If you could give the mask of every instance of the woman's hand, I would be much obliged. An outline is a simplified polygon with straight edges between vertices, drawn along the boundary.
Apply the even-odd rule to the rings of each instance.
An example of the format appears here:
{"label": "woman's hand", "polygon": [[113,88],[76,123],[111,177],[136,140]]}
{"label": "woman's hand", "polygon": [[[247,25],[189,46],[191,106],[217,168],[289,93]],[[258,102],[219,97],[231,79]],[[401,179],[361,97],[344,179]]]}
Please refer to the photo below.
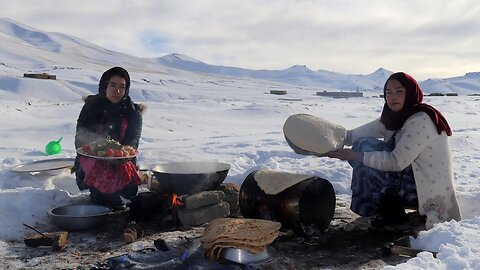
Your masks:
{"label": "woman's hand", "polygon": [[353,160],[361,162],[363,162],[363,152],[357,152],[353,151],[350,149],[340,149],[338,150],[332,151],[327,153],[326,156],[332,158],[334,158],[347,161],[349,160]]}

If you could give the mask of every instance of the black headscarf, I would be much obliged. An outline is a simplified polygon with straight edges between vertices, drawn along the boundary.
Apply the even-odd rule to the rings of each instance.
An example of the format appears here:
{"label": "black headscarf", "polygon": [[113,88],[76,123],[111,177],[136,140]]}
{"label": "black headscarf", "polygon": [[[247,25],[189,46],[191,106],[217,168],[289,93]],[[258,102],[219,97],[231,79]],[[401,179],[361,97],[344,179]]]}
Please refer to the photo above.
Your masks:
{"label": "black headscarf", "polygon": [[[446,119],[438,110],[428,104],[422,103],[423,99],[423,93],[415,79],[409,75],[403,72],[398,72],[391,75],[386,81],[383,92],[385,102],[380,121],[390,130],[397,130],[401,128],[406,120],[412,115],[418,112],[422,111],[428,114],[430,118],[431,118],[437,129],[438,135],[445,131],[448,136],[452,136],[452,132]],[[399,112],[395,112],[390,109],[386,101],[386,91],[387,83],[391,80],[396,80],[406,89],[404,106]]]}
{"label": "black headscarf", "polygon": [[125,79],[126,85],[126,90],[124,96],[124,98],[128,96],[129,94],[130,82],[130,78],[129,74],[124,68],[120,67],[113,67],[103,73],[99,82],[99,86],[98,90],[100,95],[105,96],[106,96],[106,90],[110,79],[114,76],[118,76],[124,79]]}
{"label": "black headscarf", "polygon": [[[120,67],[113,67],[104,72],[101,77],[99,83],[98,92],[99,90],[98,96],[103,104],[104,105],[97,108],[102,110],[104,114],[104,122],[106,119],[106,125],[109,129],[108,134],[114,139],[119,140],[120,133],[122,122],[122,117],[128,114],[128,112],[132,110],[133,105],[129,96],[130,81],[130,77],[128,72],[124,68]],[[125,79],[126,84],[126,88],[125,93],[121,101],[117,103],[113,103],[109,101],[106,97],[106,90],[108,86],[109,80],[114,76],[118,76]]]}

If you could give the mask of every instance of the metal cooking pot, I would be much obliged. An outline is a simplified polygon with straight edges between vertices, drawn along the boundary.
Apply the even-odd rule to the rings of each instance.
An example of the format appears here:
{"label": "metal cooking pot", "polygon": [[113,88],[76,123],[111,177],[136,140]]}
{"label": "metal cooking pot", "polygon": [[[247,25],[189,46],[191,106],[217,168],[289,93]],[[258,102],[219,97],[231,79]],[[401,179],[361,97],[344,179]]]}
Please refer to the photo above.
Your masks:
{"label": "metal cooking pot", "polygon": [[[258,185],[255,176],[258,171],[254,171],[247,176],[240,189],[239,200],[239,206],[243,217],[248,218],[257,218],[278,221],[284,226],[293,229],[296,233],[312,236],[320,233],[326,230],[329,226],[333,218],[336,204],[335,192],[331,183],[327,180],[316,176],[312,176],[301,182],[294,185],[275,195],[266,194]],[[280,177],[285,177],[286,173],[276,173],[271,176],[271,181],[281,180]]]}
{"label": "metal cooking pot", "polygon": [[105,206],[92,204],[83,204],[81,205],[68,205],[54,208],[48,211],[48,214],[55,225],[59,227],[68,231],[77,231],[90,229],[105,224],[105,221],[109,213],[112,211],[111,208]]}
{"label": "metal cooking pot", "polygon": [[224,248],[221,250],[220,257],[224,258],[230,261],[245,265],[257,263],[267,261],[275,257],[276,252],[271,246],[266,246],[264,250],[261,253],[257,254],[252,253],[246,250],[241,249],[237,248]]}
{"label": "metal cooking pot", "polygon": [[158,183],[157,190],[164,193],[175,193],[178,195],[194,194],[203,191],[216,189],[219,187],[226,177],[230,168],[230,165],[225,163],[209,162],[178,162],[159,165],[151,170]]}

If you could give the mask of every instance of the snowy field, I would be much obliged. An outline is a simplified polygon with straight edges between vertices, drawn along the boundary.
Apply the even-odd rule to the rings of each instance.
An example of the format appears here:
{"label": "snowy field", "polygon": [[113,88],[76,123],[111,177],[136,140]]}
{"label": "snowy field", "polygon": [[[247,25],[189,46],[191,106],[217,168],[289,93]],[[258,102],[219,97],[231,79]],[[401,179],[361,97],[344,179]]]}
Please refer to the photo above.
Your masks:
{"label": "snowy field", "polygon": [[[337,194],[350,195],[351,169],[346,162],[331,159],[297,155],[289,148],[283,136],[282,125],[289,115],[300,113],[307,113],[322,117],[348,128],[353,128],[380,115],[383,99],[378,97],[378,93],[365,93],[363,98],[335,99],[315,96],[315,88],[297,87],[264,81],[242,80],[225,77],[212,77],[192,73],[180,79],[169,75],[140,72],[132,72],[131,96],[136,101],[147,105],[148,109],[144,115],[143,133],[140,145],[138,162],[142,168],[152,168],[158,164],[180,161],[218,161],[232,164],[226,181],[240,184],[251,171],[263,168],[273,169],[286,172],[316,175],[332,181]],[[77,70],[56,70],[58,81],[48,81],[0,75],[0,150],[0,210],[2,214],[0,238],[3,242],[0,246],[0,254],[8,254],[9,241],[21,241],[27,229],[21,223],[49,227],[47,209],[85,199],[85,194],[79,192],[73,176],[67,172],[58,175],[18,173],[9,171],[12,166],[32,161],[63,157],[75,157],[75,152],[73,144],[76,120],[82,105],[81,97],[90,91],[94,93],[99,74]],[[450,140],[454,162],[456,188],[464,220],[440,225],[429,231],[423,232],[418,242],[419,246],[441,252],[436,260],[427,253],[409,261],[404,269],[411,269],[411,263],[420,269],[424,265],[433,266],[464,266],[473,270],[478,265],[479,241],[474,232],[480,225],[480,188],[478,184],[480,161],[480,135],[479,98],[474,96],[426,97],[425,101],[442,111],[453,129],[453,135]],[[62,154],[47,157],[44,152],[45,144],[62,136]],[[268,94],[270,89],[285,89],[288,93],[285,97]]]}
{"label": "snowy field", "polygon": [[[84,41],[56,33],[44,33],[1,20],[0,25],[0,216],[0,260],[13,269],[28,268],[19,256],[12,253],[12,246],[23,245],[23,236],[30,232],[22,223],[52,231],[56,229],[48,220],[47,211],[55,207],[86,200],[88,194],[79,192],[73,175],[65,171],[55,175],[47,173],[33,174],[12,172],[11,168],[19,164],[54,158],[75,157],[74,140],[76,121],[83,103],[82,97],[97,92],[98,79],[104,71],[113,66],[124,66],[130,73],[132,84],[130,92],[133,101],[147,105],[138,156],[139,166],[149,170],[158,164],[182,161],[218,161],[232,164],[226,181],[241,184],[250,172],[259,169],[272,169],[285,172],[316,175],[331,181],[338,196],[349,199],[350,193],[350,182],[352,170],[346,162],[325,158],[297,155],[286,144],[282,131],[283,122],[292,114],[307,113],[322,117],[350,129],[379,117],[384,101],[379,96],[378,85],[382,85],[388,75],[386,69],[370,75],[341,76],[337,73],[330,73],[335,77],[318,79],[311,70],[292,69],[282,73],[283,82],[228,76],[224,74],[209,75],[199,70],[189,72],[159,64],[153,59],[142,59],[109,51]],[[454,170],[454,179],[463,217],[463,221],[440,224],[428,231],[423,231],[414,243],[415,247],[439,252],[436,259],[427,251],[395,268],[400,269],[480,269],[480,240],[478,236],[480,221],[480,97],[466,95],[470,93],[479,93],[479,72],[473,72],[465,76],[442,80],[430,80],[424,84],[434,90],[453,91],[460,88],[460,96],[426,97],[425,101],[440,110],[448,120],[454,134],[450,138]],[[306,75],[313,81],[332,83],[329,89],[341,89],[360,80],[370,87],[377,84],[377,90],[365,91],[362,98],[337,99],[315,96],[316,92],[325,90],[323,86],[302,86],[298,83],[287,84],[288,76]],[[62,139],[63,152],[54,156],[45,156],[44,149],[47,142]],[[56,75],[58,80],[24,79],[23,72],[44,72]],[[288,94],[281,96],[269,94],[271,90],[286,90]],[[296,82],[304,81],[305,77],[297,77]]]}

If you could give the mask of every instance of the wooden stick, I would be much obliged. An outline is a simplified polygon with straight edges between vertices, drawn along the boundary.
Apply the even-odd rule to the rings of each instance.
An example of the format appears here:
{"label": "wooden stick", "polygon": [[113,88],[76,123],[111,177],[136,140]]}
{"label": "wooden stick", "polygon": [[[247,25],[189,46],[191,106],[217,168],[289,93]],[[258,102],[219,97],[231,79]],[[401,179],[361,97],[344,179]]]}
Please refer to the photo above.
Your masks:
{"label": "wooden stick", "polygon": [[426,250],[422,250],[406,247],[398,245],[391,245],[390,248],[391,253],[399,255],[404,255],[408,256],[413,257],[417,256],[418,253],[425,251],[432,253],[434,258],[436,258],[437,254],[437,252],[434,252]]}
{"label": "wooden stick", "polygon": [[21,223],[28,228],[32,229],[33,230],[41,235],[45,238],[49,238],[48,236],[36,229],[35,228],[28,225],[24,223]]}

